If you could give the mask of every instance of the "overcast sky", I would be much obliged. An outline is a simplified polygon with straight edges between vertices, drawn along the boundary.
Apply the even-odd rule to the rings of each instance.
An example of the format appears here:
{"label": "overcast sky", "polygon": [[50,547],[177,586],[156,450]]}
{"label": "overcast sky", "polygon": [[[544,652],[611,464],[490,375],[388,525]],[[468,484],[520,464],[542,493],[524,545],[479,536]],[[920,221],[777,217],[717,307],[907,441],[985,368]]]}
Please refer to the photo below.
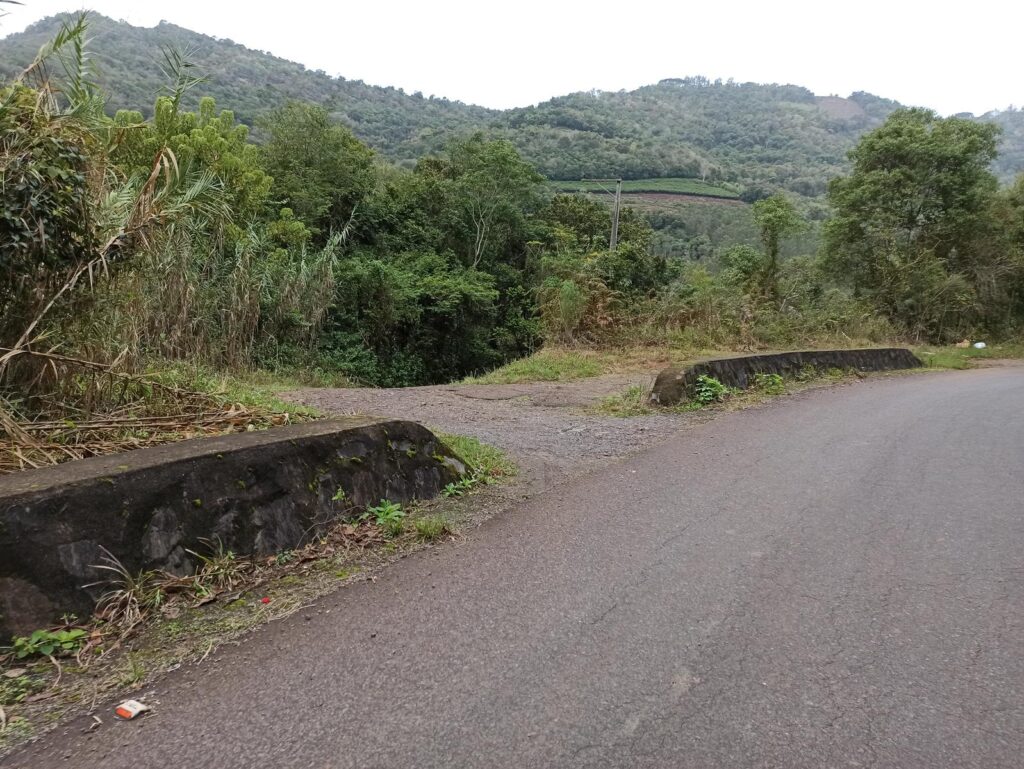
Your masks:
{"label": "overcast sky", "polygon": [[[340,2],[325,0],[289,0],[274,2],[219,0],[173,0],[167,4],[140,0],[95,0],[84,7],[137,25],[152,26],[162,19],[217,37],[225,38],[344,77],[500,108],[528,105],[573,91],[629,89],[665,78],[699,74],[741,81],[795,83],[823,95],[865,90],[909,104],[929,106],[945,114],[967,111],[977,113],[1024,104],[1021,43],[1024,38],[1024,4],[1018,0],[955,2],[919,2],[860,0],[690,2],[527,0],[503,3],[447,0]],[[11,33],[44,16],[80,7],[77,0],[25,0],[0,22],[0,34]]]}

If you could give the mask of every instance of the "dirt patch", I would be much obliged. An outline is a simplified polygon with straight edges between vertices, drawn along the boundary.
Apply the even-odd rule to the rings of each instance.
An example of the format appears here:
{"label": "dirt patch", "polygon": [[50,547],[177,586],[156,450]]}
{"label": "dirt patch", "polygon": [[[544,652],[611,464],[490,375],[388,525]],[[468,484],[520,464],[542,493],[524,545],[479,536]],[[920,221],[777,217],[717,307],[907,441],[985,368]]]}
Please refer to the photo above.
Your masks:
{"label": "dirt patch", "polygon": [[595,464],[637,452],[672,436],[687,425],[708,417],[700,414],[668,414],[629,418],[607,417],[584,413],[583,409],[635,385],[650,388],[654,377],[654,371],[637,374],[616,374],[572,382],[499,385],[447,385],[391,389],[306,389],[286,393],[281,396],[331,414],[381,414],[419,421],[433,429],[472,436],[505,450],[523,469],[528,491],[535,492],[592,468]]}
{"label": "dirt patch", "polygon": [[1002,358],[994,358],[972,357],[970,360],[973,366],[977,368],[993,368],[1016,367],[1024,367],[1024,359]]}

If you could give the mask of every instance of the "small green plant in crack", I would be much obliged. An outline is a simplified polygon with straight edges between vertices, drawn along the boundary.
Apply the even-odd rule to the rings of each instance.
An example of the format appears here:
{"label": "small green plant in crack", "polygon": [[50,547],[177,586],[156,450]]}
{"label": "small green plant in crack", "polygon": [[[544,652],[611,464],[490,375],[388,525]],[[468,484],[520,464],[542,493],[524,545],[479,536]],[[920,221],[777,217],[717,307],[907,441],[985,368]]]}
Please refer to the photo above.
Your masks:
{"label": "small green plant in crack", "polygon": [[593,411],[599,414],[617,417],[628,417],[648,415],[654,412],[649,401],[649,389],[638,385],[632,385],[620,394],[612,395],[603,399],[597,406],[593,407]]}
{"label": "small green plant in crack", "polygon": [[31,722],[23,717],[15,716],[7,719],[5,727],[0,730],[0,748],[15,744],[31,737],[35,734],[35,730]]}
{"label": "small green plant in crack", "polygon": [[40,684],[28,675],[24,673],[14,676],[0,675],[0,707],[18,704],[37,689],[40,688]]}
{"label": "small green plant in crack", "polygon": [[135,687],[145,680],[147,671],[142,662],[138,659],[136,655],[128,654],[125,668],[118,678],[120,685],[128,687]]}
{"label": "small green plant in crack", "polygon": [[346,499],[346,494],[345,490],[341,487],[339,487],[331,498],[333,502],[344,502]]}
{"label": "small green plant in crack", "polygon": [[367,508],[359,520],[364,521],[372,519],[375,524],[391,536],[396,536],[404,530],[404,520],[406,513],[400,504],[394,503],[389,500],[382,499],[379,505]]}
{"label": "small green plant in crack", "polygon": [[[139,624],[149,612],[160,608],[166,597],[161,581],[162,574],[152,571],[131,572],[114,556],[103,548],[105,563],[93,565],[93,569],[111,572],[114,576],[105,582],[110,588],[98,601],[94,613],[97,618],[118,629],[125,634]],[[99,582],[84,586],[91,587],[105,583]]]}
{"label": "small green plant in crack", "polygon": [[424,541],[434,541],[446,534],[454,533],[452,528],[447,519],[442,515],[429,515],[414,520],[414,526],[417,536]]}
{"label": "small green plant in crack", "polygon": [[290,549],[277,553],[274,559],[277,565],[285,565],[294,561],[296,557],[294,551]]}
{"label": "small green plant in crack", "polygon": [[223,590],[230,590],[243,580],[242,574],[250,568],[247,562],[238,559],[234,552],[227,548],[218,536],[212,540],[206,539],[199,540],[211,550],[207,556],[192,550],[185,551],[197,559],[200,564],[193,578],[195,593],[200,597],[211,595]]}
{"label": "small green plant in crack", "polygon": [[13,639],[13,646],[16,658],[21,659],[33,656],[43,656],[70,655],[75,654],[81,650],[86,642],[86,630],[76,628],[74,629],[52,631],[43,629],[34,631],[30,636],[17,637]]}
{"label": "small green plant in crack", "polygon": [[779,395],[786,391],[784,381],[781,375],[774,373],[766,373],[760,372],[755,374],[752,379],[752,383],[754,388],[768,395]]}
{"label": "small green plant in crack", "polygon": [[819,372],[817,368],[810,364],[804,364],[796,375],[795,377],[798,382],[807,382],[815,379],[819,376]]}
{"label": "small green plant in crack", "polygon": [[442,490],[442,496],[447,498],[460,497],[471,490],[481,482],[481,478],[475,474],[466,476],[456,482],[448,483]]}
{"label": "small green plant in crack", "polygon": [[700,375],[697,378],[694,388],[694,400],[701,405],[709,405],[712,403],[720,402],[725,399],[729,393],[729,389],[716,378],[705,375]]}

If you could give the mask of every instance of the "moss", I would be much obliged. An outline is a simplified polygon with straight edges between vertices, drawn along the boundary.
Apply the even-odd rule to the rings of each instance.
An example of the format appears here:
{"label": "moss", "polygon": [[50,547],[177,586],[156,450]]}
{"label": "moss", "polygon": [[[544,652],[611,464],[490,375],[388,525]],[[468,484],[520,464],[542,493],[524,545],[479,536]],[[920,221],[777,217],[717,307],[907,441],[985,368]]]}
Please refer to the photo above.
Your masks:
{"label": "moss", "polygon": [[7,745],[14,745],[30,737],[34,734],[35,730],[31,723],[26,719],[18,716],[8,718],[4,731],[0,733],[0,747]]}
{"label": "moss", "polygon": [[162,631],[166,636],[173,639],[181,635],[184,631],[183,623],[179,620],[170,620],[163,626]]}
{"label": "moss", "polygon": [[203,504],[202,500],[198,498],[192,500],[192,502],[193,506],[197,508],[201,508]]}

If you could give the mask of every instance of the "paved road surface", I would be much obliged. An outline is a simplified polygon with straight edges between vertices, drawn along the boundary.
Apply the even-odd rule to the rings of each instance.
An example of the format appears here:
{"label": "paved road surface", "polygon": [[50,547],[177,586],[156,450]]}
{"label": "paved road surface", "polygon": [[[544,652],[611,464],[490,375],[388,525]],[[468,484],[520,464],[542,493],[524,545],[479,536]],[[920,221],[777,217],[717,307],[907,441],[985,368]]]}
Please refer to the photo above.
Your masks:
{"label": "paved road surface", "polygon": [[647,452],[540,495],[521,509],[493,520],[462,545],[423,552],[387,571],[381,580],[340,590],[306,615],[267,627],[241,647],[228,649],[201,668],[178,671],[158,686],[159,712],[142,722],[110,724],[84,737],[81,722],[8,761],[4,766],[148,769],[152,767],[410,767],[665,767],[923,767],[1021,767],[1024,763],[1024,369],[1007,368],[871,380],[855,387],[815,392],[694,427]]}

